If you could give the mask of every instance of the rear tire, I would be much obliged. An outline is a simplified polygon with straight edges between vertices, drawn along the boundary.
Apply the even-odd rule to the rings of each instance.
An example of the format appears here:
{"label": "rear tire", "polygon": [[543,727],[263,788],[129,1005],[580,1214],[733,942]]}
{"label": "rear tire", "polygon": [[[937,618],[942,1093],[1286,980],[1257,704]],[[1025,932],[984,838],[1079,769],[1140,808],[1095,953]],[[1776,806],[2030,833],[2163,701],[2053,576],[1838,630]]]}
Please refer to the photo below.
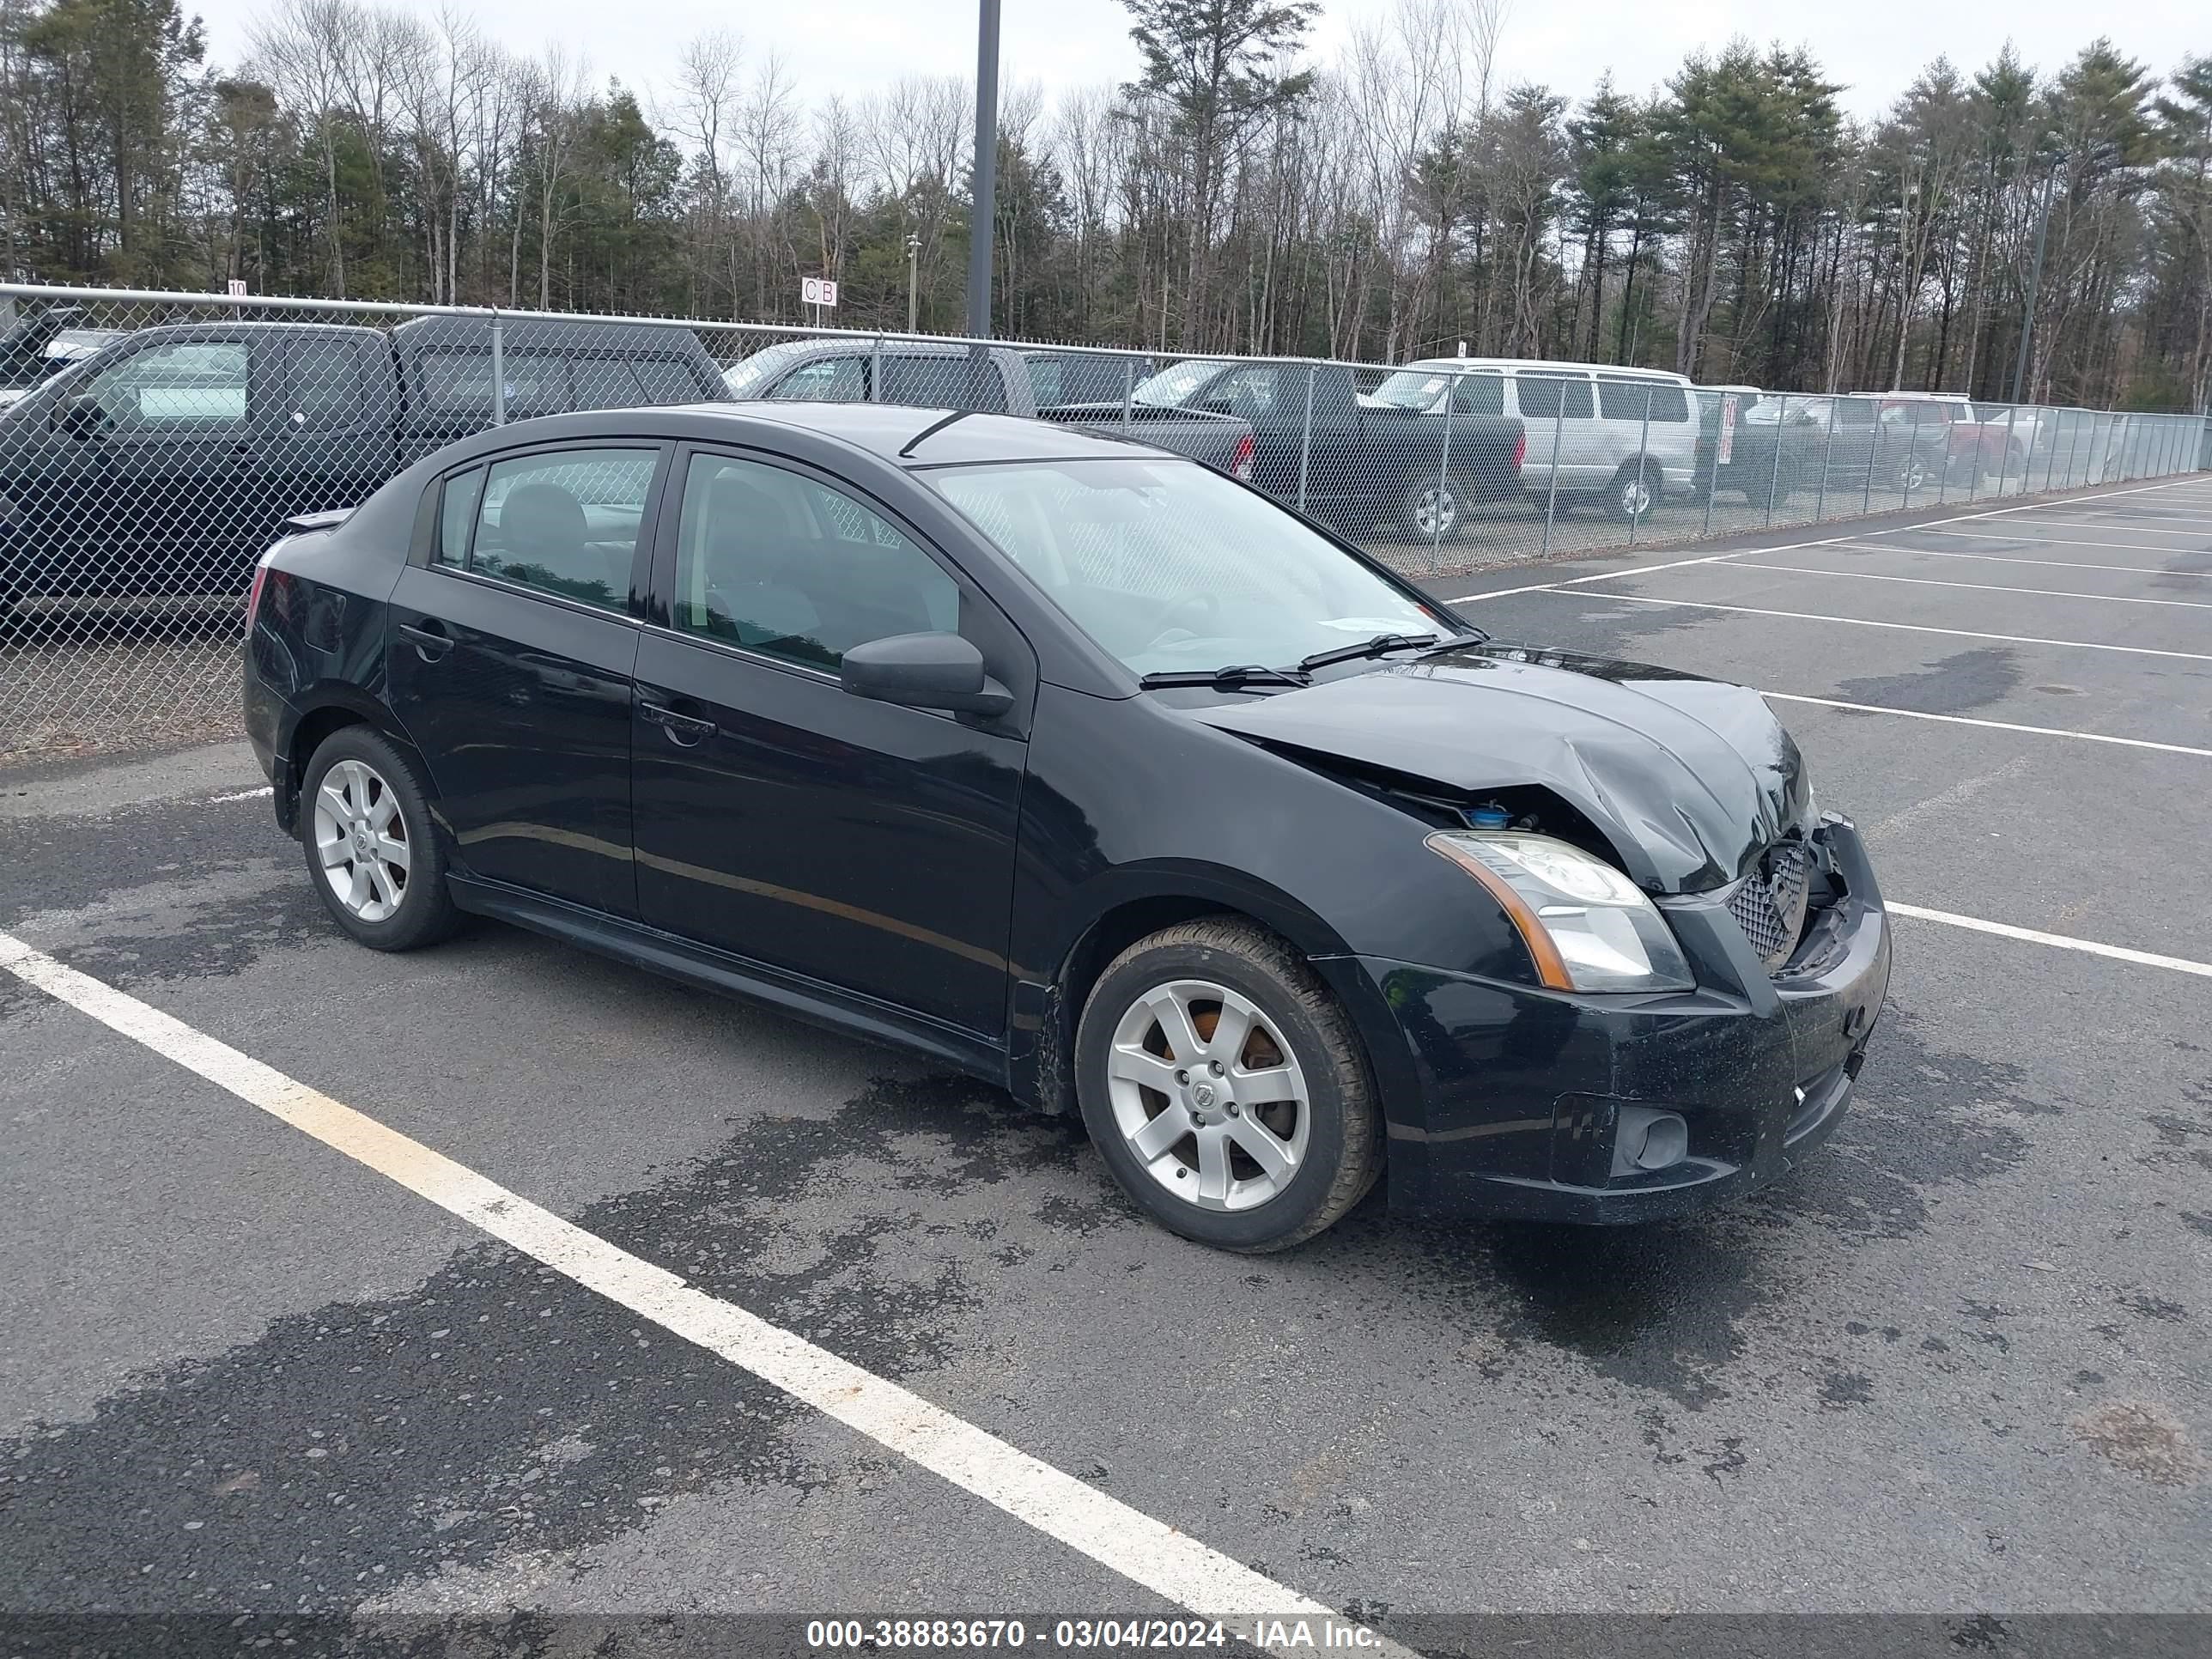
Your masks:
{"label": "rear tire", "polygon": [[1455,484],[1431,480],[1409,486],[1401,499],[1397,516],[1400,525],[1410,535],[1423,542],[1455,540],[1462,530],[1464,501]]}
{"label": "rear tire", "polygon": [[356,942],[379,951],[402,951],[425,946],[451,935],[462,920],[447,887],[447,862],[433,822],[427,790],[415,762],[379,732],[359,724],[341,727],[318,746],[306,769],[299,811],[301,841],[310,881],[333,919]]}
{"label": "rear tire", "polygon": [[1363,1048],[1346,1013],[1303,957],[1279,937],[1246,920],[1222,917],[1176,925],[1137,942],[1109,963],[1091,990],[1077,1030],[1076,1093],[1088,1132],[1122,1190],[1169,1230],[1200,1243],[1243,1254],[1277,1251],[1310,1239],[1340,1218],[1370,1189],[1382,1168],[1382,1127]]}
{"label": "rear tire", "polygon": [[1649,462],[1631,462],[1621,468],[1607,492],[1606,501],[1613,514],[1622,522],[1638,523],[1649,519],[1661,502],[1662,486],[1658,470]]}

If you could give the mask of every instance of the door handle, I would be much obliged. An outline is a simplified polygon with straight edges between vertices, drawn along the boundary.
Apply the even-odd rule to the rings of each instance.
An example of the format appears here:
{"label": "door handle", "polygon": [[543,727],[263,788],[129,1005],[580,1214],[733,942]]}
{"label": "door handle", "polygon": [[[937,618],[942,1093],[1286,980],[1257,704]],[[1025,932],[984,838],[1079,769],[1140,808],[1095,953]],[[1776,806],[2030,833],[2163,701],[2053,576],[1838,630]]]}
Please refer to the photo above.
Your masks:
{"label": "door handle", "polygon": [[718,730],[713,720],[683,713],[656,695],[640,691],[636,705],[641,718],[661,726],[670,741],[680,746],[695,746]]}
{"label": "door handle", "polygon": [[398,624],[397,632],[414,643],[419,658],[427,664],[441,660],[453,648],[455,642],[434,621],[421,624],[405,623]]}

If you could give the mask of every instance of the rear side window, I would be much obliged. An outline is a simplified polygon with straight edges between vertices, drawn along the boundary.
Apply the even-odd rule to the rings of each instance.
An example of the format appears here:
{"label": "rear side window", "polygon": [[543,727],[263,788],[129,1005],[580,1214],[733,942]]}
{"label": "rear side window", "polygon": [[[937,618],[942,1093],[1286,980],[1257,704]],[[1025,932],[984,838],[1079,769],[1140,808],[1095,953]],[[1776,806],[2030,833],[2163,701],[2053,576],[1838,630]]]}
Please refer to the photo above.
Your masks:
{"label": "rear side window", "polygon": [[1682,388],[1671,383],[1635,380],[1600,380],[1599,386],[1600,407],[1604,419],[1611,421],[1632,421],[1641,423],[1648,417],[1652,423],[1689,420],[1688,399]]}
{"label": "rear side window", "polygon": [[1557,419],[1562,416],[1570,419],[1591,419],[1595,410],[1590,383],[1587,377],[1523,373],[1516,377],[1519,411],[1524,417],[1533,419]]}
{"label": "rear side window", "polygon": [[1504,383],[1502,375],[1492,373],[1474,373],[1460,378],[1454,390],[1452,406],[1454,413],[1474,416],[1504,415]]}
{"label": "rear side window", "polygon": [[705,395],[692,370],[679,360],[665,357],[646,357],[634,360],[631,366],[638,380],[644,404],[669,404],[697,401]]}
{"label": "rear side window", "polygon": [[248,347],[240,343],[195,341],[160,344],[131,355],[94,374],[85,390],[112,422],[122,428],[152,426],[204,431],[246,422],[250,386]]}
{"label": "rear side window", "polygon": [[617,611],[627,607],[634,556],[658,459],[653,448],[605,447],[537,453],[490,464],[486,472],[466,566],[471,571]]}
{"label": "rear side window", "polygon": [[370,411],[362,374],[362,354],[352,339],[307,338],[295,341],[290,349],[286,422],[298,430],[325,430],[345,428],[362,422]]}
{"label": "rear side window", "polygon": [[1005,413],[1007,406],[1001,370],[994,359],[983,366],[979,379],[974,362],[966,356],[927,356],[891,355],[884,359],[884,401],[893,404],[966,410],[976,412]]}
{"label": "rear side window", "polygon": [[[418,367],[425,404],[434,412],[489,417],[494,407],[490,356],[487,351],[433,350],[422,352]],[[510,419],[558,411],[570,407],[567,359],[556,355],[509,350],[502,354],[505,410]]]}

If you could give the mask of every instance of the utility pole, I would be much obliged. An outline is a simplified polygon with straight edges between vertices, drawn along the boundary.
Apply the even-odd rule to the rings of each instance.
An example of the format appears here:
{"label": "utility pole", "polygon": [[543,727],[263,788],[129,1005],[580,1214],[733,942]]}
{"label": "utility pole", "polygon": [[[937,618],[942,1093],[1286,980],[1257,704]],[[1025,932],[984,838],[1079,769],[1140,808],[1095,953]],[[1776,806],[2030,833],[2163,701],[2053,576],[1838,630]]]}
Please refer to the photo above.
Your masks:
{"label": "utility pole", "polygon": [[[991,337],[991,292],[995,201],[996,117],[999,59],[1000,0],[980,0],[975,140],[969,255],[967,284],[967,329],[969,337],[980,341]],[[989,397],[990,377],[997,372],[988,347],[978,343],[969,348],[968,409],[979,411],[1005,406],[1003,399]]]}
{"label": "utility pole", "polygon": [[2058,163],[2055,159],[2045,181],[2033,257],[2026,294],[2022,325],[2013,380],[2011,400],[2015,405],[2021,403],[2042,266],[2044,262],[2051,191]]}
{"label": "utility pole", "polygon": [[999,68],[1000,0],[980,0],[973,195],[967,292],[967,330],[971,338],[988,338],[991,332],[990,305],[995,195],[996,112]]}
{"label": "utility pole", "polygon": [[917,331],[918,257],[922,240],[917,233],[909,233],[904,240],[909,264],[907,316],[907,331],[910,335]]}

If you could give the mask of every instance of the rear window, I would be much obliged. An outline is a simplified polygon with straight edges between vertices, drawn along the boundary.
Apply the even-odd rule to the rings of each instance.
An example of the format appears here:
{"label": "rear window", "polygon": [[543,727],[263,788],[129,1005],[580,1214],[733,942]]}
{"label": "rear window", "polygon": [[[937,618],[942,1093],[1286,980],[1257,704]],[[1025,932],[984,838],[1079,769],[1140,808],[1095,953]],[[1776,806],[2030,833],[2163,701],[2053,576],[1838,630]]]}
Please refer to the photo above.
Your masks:
{"label": "rear window", "polygon": [[[1564,418],[1591,418],[1595,409],[1590,382],[1587,377],[1523,373],[1516,376],[1516,393],[1519,412],[1524,418],[1553,419]],[[1641,398],[1638,401],[1640,418]]]}

